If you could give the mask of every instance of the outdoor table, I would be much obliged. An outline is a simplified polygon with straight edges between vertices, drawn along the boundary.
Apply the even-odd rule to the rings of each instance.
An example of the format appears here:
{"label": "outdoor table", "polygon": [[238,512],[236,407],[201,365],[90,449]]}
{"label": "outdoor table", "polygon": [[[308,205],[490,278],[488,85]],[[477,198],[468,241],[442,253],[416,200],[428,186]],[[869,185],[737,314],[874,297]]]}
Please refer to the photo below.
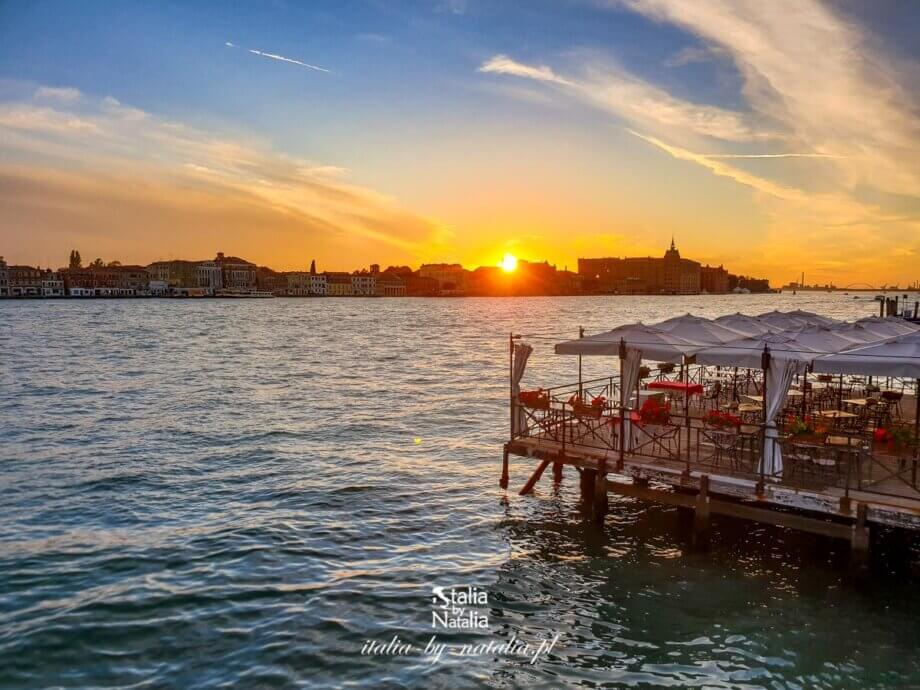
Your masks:
{"label": "outdoor table", "polygon": [[704,391],[704,387],[700,384],[677,381],[656,381],[648,384],[647,388],[651,390],[660,390],[691,395],[701,395]]}
{"label": "outdoor table", "polygon": [[788,391],[787,392],[786,397],[802,397],[803,393],[801,391],[797,390],[790,390]]}
{"label": "outdoor table", "polygon": [[742,394],[742,396],[754,402],[763,404],[763,396],[761,395],[746,394]]}
{"label": "outdoor table", "polygon": [[857,417],[857,415],[846,411],[840,410],[825,410],[819,412],[820,416],[829,418],[834,419],[846,419],[853,418]]}
{"label": "outdoor table", "polygon": [[740,403],[738,406],[739,413],[748,413],[761,411],[763,408],[761,404],[757,403]]}

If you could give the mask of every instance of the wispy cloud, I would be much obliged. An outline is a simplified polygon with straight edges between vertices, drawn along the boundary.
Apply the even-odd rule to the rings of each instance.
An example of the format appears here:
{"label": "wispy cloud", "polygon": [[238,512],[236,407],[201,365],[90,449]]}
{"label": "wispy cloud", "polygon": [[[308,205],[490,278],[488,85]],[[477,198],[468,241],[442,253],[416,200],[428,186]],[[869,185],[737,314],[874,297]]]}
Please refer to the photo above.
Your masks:
{"label": "wispy cloud", "polygon": [[34,97],[38,100],[47,100],[54,101],[73,102],[79,100],[81,96],[80,90],[73,88],[47,87],[43,86],[36,89]]}
{"label": "wispy cloud", "polygon": [[694,103],[674,97],[664,90],[640,79],[615,65],[594,60],[583,66],[581,75],[577,77],[563,76],[547,65],[530,65],[519,62],[502,53],[482,63],[479,72],[506,75],[539,81],[562,88],[582,100],[641,126],[655,125],[670,128],[677,128],[700,135],[730,141],[751,141],[777,138],[777,134],[748,122],[744,114],[715,106]]}
{"label": "wispy cloud", "polygon": [[300,66],[313,70],[326,73],[330,73],[330,70],[322,67],[304,62],[277,54],[264,52],[256,49],[248,49],[250,53],[263,57]]}
{"label": "wispy cloud", "polygon": [[229,41],[228,41],[223,44],[227,47],[234,48],[238,47],[237,45]]}
{"label": "wispy cloud", "polygon": [[[442,234],[440,226],[405,209],[387,195],[349,182],[345,168],[287,156],[260,142],[207,132],[123,104],[113,98],[100,99],[85,95],[77,102],[62,102],[53,107],[27,101],[0,104],[0,207],[0,243],[25,261],[34,248],[26,238],[40,232],[73,246],[83,243],[107,243],[95,252],[123,250],[128,260],[139,260],[166,247],[194,256],[205,256],[220,245],[284,267],[302,266],[309,256],[350,257],[349,262],[376,259],[409,262],[425,255]],[[28,225],[32,233],[20,231]]]}
{"label": "wispy cloud", "polygon": [[673,68],[686,66],[690,64],[706,62],[717,56],[724,54],[724,51],[716,47],[708,46],[688,46],[669,58],[664,62],[664,66]]}
{"label": "wispy cloud", "polygon": [[479,68],[478,72],[509,75],[567,86],[575,85],[558,75],[549,67],[544,65],[534,66],[528,65],[518,62],[503,54],[498,54],[483,63]]}

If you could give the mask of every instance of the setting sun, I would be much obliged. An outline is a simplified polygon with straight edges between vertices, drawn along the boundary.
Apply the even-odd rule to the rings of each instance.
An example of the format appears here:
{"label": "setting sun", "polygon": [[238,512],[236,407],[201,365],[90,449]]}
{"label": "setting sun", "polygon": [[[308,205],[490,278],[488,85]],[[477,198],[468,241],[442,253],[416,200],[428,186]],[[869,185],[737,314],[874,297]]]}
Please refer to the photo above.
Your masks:
{"label": "setting sun", "polygon": [[501,268],[506,272],[512,272],[516,270],[518,262],[518,259],[514,255],[506,253],[503,257],[500,263]]}

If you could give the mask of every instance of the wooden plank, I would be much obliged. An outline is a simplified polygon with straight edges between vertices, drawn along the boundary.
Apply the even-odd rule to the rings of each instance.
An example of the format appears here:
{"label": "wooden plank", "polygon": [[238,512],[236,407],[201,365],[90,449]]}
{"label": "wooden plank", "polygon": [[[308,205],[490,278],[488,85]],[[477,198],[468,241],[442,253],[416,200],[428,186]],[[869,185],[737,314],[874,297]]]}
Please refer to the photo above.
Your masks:
{"label": "wooden plank", "polygon": [[[715,499],[710,495],[708,505],[710,513],[728,516],[828,536],[833,538],[850,539],[852,530],[850,525],[764,508]],[[639,485],[608,480],[608,489],[616,493],[649,501],[687,508],[695,508],[697,504],[697,497],[691,494],[644,487]]]}
{"label": "wooden plank", "polygon": [[546,468],[550,464],[550,460],[547,459],[542,461],[525,485],[520,491],[520,495],[528,495],[533,489],[534,485],[538,482]]}

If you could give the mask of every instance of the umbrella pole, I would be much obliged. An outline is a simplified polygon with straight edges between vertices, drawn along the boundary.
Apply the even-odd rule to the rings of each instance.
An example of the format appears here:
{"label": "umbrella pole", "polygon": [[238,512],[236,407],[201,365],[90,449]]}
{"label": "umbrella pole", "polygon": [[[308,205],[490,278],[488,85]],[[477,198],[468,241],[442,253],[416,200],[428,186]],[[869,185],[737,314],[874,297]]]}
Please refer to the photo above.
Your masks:
{"label": "umbrella pole", "polygon": [[[578,394],[579,400],[583,398],[582,370],[582,355],[578,355]],[[579,339],[584,338],[584,328],[580,326],[579,329]],[[610,394],[611,399],[613,393],[611,389]]]}

